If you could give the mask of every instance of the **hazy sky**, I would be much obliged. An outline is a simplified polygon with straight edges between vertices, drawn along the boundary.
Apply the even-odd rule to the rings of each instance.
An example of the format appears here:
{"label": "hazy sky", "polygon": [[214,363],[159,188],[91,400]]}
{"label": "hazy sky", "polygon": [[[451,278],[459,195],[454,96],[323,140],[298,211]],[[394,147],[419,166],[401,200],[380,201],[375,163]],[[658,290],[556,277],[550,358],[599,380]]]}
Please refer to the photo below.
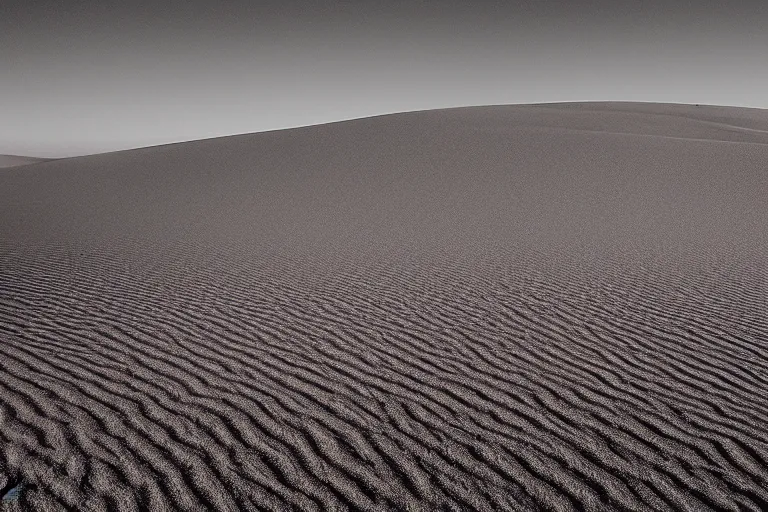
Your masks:
{"label": "hazy sky", "polygon": [[69,156],[224,135],[291,127],[393,112],[470,105],[598,100],[650,101],[768,107],[768,3],[764,0],[691,2],[657,1],[417,1],[237,1],[64,1],[0,0],[0,155]]}

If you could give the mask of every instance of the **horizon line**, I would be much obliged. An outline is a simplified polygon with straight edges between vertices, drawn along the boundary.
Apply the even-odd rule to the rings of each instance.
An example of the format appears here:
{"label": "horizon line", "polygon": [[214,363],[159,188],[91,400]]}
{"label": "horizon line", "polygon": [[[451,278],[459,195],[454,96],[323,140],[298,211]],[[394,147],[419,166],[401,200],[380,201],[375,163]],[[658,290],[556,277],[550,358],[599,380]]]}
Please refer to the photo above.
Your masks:
{"label": "horizon line", "polygon": [[753,110],[768,112],[768,108],[717,104],[621,100],[586,100],[582,101],[552,101],[528,103],[505,103],[477,104],[410,110],[394,111],[330,121],[252,131],[232,133],[199,138],[189,139],[138,146],[106,151],[102,151],[65,156],[42,156],[12,153],[4,153],[0,155],[7,157],[36,159],[41,161],[28,165],[34,165],[56,160],[102,155],[182,144],[258,134],[301,129],[396,115],[474,108],[509,107],[526,107],[587,104],[626,104],[683,106]]}

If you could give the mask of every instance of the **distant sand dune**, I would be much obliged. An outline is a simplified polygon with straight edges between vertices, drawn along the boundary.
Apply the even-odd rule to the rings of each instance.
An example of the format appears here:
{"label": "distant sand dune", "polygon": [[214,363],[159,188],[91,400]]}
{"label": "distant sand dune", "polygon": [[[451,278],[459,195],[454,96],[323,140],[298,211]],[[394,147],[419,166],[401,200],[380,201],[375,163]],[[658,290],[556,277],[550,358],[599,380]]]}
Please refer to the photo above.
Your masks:
{"label": "distant sand dune", "polygon": [[20,156],[10,155],[0,155],[0,168],[3,168],[20,166],[47,161],[47,159]]}
{"label": "distant sand dune", "polygon": [[0,172],[0,482],[24,482],[18,506],[42,510],[768,510],[768,111],[676,105],[595,103],[481,107],[417,112],[61,160]]}

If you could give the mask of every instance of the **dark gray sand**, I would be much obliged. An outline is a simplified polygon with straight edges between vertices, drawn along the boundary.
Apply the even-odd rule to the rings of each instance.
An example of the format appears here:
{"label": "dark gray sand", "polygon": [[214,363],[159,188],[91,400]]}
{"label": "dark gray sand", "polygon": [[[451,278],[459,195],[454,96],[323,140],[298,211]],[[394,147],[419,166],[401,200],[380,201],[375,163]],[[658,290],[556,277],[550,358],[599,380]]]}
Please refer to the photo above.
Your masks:
{"label": "dark gray sand", "polygon": [[68,159],[0,171],[0,470],[2,481],[24,482],[18,506],[32,510],[768,510],[768,111],[684,105],[598,103],[479,107],[410,113]]}
{"label": "dark gray sand", "polygon": [[0,155],[0,168],[14,167],[32,164],[50,160],[39,158],[30,157],[11,155]]}

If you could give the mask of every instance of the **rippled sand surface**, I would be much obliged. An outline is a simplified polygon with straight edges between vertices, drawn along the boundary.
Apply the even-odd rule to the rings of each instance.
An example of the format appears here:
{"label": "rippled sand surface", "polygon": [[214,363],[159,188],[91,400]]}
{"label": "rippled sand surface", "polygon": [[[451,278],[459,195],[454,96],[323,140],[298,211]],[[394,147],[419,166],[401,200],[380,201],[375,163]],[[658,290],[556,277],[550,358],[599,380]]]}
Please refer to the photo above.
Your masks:
{"label": "rippled sand surface", "polygon": [[6,491],[21,482],[24,490],[12,505],[22,510],[633,510],[768,510],[768,110],[649,104],[593,103],[479,107],[417,112],[54,161],[0,170],[0,483]]}

